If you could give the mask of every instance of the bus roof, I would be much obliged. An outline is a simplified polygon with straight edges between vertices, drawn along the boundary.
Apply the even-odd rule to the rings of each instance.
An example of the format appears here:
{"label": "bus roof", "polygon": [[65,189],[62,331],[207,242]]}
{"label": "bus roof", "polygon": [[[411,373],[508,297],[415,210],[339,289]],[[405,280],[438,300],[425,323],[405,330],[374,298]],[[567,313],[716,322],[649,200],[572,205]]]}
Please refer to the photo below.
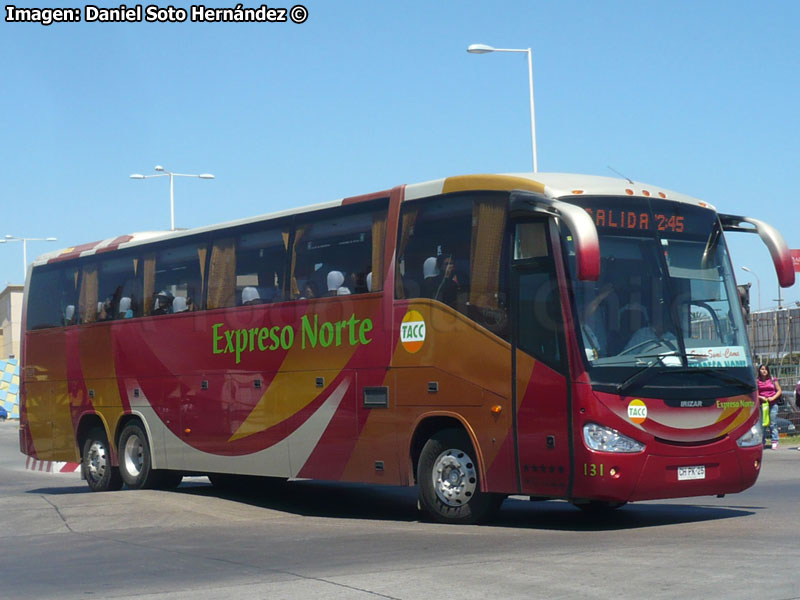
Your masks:
{"label": "bus roof", "polygon": [[[435,195],[472,190],[509,190],[520,189],[538,192],[552,198],[561,198],[578,195],[595,196],[610,196],[659,197],[701,206],[715,210],[712,205],[692,197],[659,187],[619,178],[565,173],[510,173],[506,174],[485,174],[456,176],[407,185],[405,189],[405,200],[413,200]],[[174,231],[152,231],[129,234],[58,250],[41,255],[33,261],[33,266],[37,266],[143,244],[188,236],[201,233],[340,206],[348,199],[341,199],[334,201],[306,206],[198,228]],[[373,199],[377,194],[369,194]]]}

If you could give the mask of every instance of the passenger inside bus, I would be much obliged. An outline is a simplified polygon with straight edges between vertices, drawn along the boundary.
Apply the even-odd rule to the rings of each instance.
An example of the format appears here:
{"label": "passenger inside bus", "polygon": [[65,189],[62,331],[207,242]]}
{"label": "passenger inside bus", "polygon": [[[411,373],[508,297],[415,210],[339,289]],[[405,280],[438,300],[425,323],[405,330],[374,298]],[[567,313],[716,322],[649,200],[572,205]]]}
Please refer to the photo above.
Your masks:
{"label": "passenger inside bus", "polygon": [[153,315],[157,315],[170,314],[172,305],[174,299],[172,294],[164,290],[163,290],[157,294],[154,305]]}
{"label": "passenger inside bus", "polygon": [[455,273],[455,262],[452,255],[441,254],[435,260],[435,268],[432,268],[431,259],[427,258],[423,266],[424,276],[422,291],[423,296],[441,301],[451,307],[455,308],[459,288],[458,279]]}

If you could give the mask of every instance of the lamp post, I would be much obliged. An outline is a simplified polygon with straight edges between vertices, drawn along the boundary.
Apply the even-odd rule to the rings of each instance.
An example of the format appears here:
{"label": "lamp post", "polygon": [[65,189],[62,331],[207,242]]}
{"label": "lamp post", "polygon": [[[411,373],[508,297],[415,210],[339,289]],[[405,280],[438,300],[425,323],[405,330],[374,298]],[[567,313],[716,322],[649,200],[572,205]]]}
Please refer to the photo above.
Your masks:
{"label": "lamp post", "polygon": [[741,269],[749,273],[755,277],[757,282],[758,294],[758,310],[761,311],[761,297],[760,284],[760,280],[756,273],[747,267],[745,266],[741,266]]}
{"label": "lamp post", "polygon": [[4,243],[18,241],[22,242],[23,246],[23,282],[27,274],[27,241],[42,241],[53,242],[58,240],[54,237],[40,238],[28,238],[9,235],[5,235],[4,238],[0,239],[0,243]]}
{"label": "lamp post", "polygon": [[537,149],[536,143],[535,126],[534,94],[532,68],[532,53],[531,48],[523,49],[508,49],[496,48],[483,44],[472,44],[467,48],[467,52],[475,54],[482,54],[494,52],[504,52],[527,53],[528,65],[530,108],[531,132],[533,166],[533,173],[538,172]]}
{"label": "lamp post", "polygon": [[170,230],[175,231],[174,206],[174,177],[194,177],[202,179],[214,179],[214,175],[206,173],[202,174],[184,174],[167,171],[160,165],[156,165],[153,169],[160,173],[153,175],[145,175],[136,173],[130,175],[130,178],[135,179],[145,179],[165,176],[169,176],[170,180],[170,205],[171,221]]}

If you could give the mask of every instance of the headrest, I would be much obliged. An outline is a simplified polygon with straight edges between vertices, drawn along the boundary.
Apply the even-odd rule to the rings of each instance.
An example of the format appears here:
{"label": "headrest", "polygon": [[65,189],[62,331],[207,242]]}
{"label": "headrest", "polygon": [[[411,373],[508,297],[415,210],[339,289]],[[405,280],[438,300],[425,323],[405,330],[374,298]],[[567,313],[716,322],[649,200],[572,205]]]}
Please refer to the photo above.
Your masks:
{"label": "headrest", "polygon": [[246,303],[255,300],[259,300],[260,298],[259,294],[256,288],[251,286],[249,286],[242,289],[242,303]]}
{"label": "headrest", "polygon": [[423,267],[423,274],[425,278],[435,277],[439,275],[437,265],[437,261],[436,257],[430,257],[424,260]]}
{"label": "headrest", "polygon": [[68,321],[72,320],[75,314],[75,306],[73,305],[67,305],[65,308],[65,319]]}
{"label": "headrest", "polygon": [[367,290],[372,293],[372,272],[371,272],[367,274],[366,278],[366,282]]}
{"label": "headrest", "polygon": [[122,297],[120,299],[118,313],[125,313],[131,309],[131,297]]}
{"label": "headrest", "polygon": [[327,287],[328,291],[335,291],[343,285],[344,281],[344,275],[339,271],[330,271],[327,276]]}
{"label": "headrest", "polygon": [[337,289],[337,296],[341,296],[350,295],[351,293],[350,289],[346,287],[342,286]]}
{"label": "headrest", "polygon": [[186,311],[188,308],[186,298],[181,296],[176,296],[173,301],[172,306],[173,313],[178,313]]}

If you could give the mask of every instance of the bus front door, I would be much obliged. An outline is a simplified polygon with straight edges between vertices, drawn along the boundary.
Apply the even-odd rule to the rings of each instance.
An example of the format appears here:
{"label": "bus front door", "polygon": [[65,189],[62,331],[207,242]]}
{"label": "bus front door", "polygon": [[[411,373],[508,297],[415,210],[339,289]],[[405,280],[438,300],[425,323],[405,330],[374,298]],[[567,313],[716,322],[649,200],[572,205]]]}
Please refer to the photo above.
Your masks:
{"label": "bus front door", "polygon": [[570,476],[570,430],[569,426],[567,368],[563,320],[552,238],[558,231],[547,220],[514,223],[514,244],[511,264],[512,318],[512,386],[516,410],[516,441],[519,488],[522,494],[549,497],[565,497],[568,492]]}

